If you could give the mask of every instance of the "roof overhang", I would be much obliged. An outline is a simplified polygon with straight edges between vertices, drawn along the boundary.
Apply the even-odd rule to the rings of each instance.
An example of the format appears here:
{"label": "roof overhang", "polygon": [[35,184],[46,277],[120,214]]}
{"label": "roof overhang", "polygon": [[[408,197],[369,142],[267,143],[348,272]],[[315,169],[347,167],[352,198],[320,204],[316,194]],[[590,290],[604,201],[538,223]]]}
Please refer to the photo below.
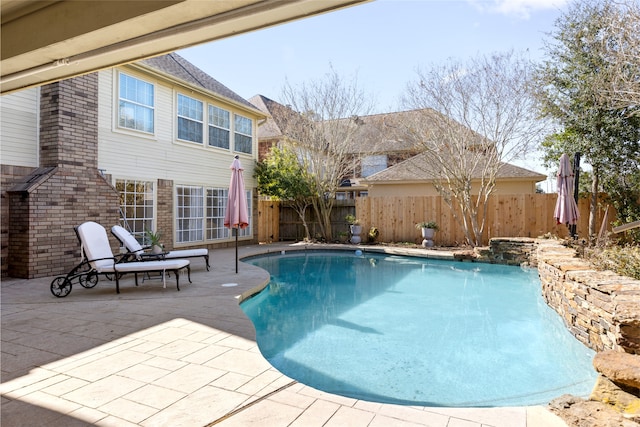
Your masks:
{"label": "roof overhang", "polygon": [[96,0],[92,1],[72,0],[0,0],[1,27],[0,72],[0,89],[3,94],[28,87],[35,86],[167,53],[184,48],[366,2],[371,0],[244,0],[222,1],[182,0]]}

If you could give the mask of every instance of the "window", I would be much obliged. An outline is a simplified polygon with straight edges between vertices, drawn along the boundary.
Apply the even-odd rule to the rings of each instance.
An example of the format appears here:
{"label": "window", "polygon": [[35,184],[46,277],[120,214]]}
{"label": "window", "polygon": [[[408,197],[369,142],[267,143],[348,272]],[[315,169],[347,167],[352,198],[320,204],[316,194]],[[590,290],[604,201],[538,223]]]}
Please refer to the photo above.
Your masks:
{"label": "window", "polygon": [[367,177],[374,174],[387,168],[387,155],[371,155],[363,158],[362,161],[362,177]]}
{"label": "window", "polygon": [[146,229],[153,230],[154,218],[154,198],[153,183],[151,182],[132,180],[119,180],[116,180],[116,188],[120,195],[120,207],[124,217],[122,225],[130,230],[135,237],[142,243],[144,242],[144,234]]}
{"label": "window", "polygon": [[[228,188],[208,188],[189,186],[176,186],[177,196],[177,242],[185,243],[206,240],[225,240],[235,235],[223,225],[228,199]],[[252,193],[249,189],[246,194],[249,217],[251,223],[252,211]],[[238,237],[249,237],[253,235],[251,226],[239,231]]]}
{"label": "window", "polygon": [[211,146],[229,149],[230,147],[230,112],[215,106],[209,105],[209,118],[208,116],[209,124],[209,145]]}
{"label": "window", "polygon": [[207,191],[207,197],[206,232],[207,240],[224,239],[229,236],[229,230],[224,225],[224,220],[226,205],[228,197],[228,190],[219,188],[209,188]]}
{"label": "window", "polygon": [[234,143],[234,147],[235,151],[245,153],[252,154],[252,123],[251,119],[241,116],[235,114],[235,124]]}
{"label": "window", "polygon": [[203,241],[204,208],[203,204],[204,200],[203,187],[181,186],[176,186],[177,195],[176,234],[176,242],[181,243]]}
{"label": "window", "polygon": [[203,143],[203,104],[201,101],[179,94],[178,95],[178,110],[177,114],[178,118],[178,139],[199,143]]}
{"label": "window", "polygon": [[154,85],[123,73],[119,73],[119,93],[118,126],[124,128],[150,133],[154,132]]}

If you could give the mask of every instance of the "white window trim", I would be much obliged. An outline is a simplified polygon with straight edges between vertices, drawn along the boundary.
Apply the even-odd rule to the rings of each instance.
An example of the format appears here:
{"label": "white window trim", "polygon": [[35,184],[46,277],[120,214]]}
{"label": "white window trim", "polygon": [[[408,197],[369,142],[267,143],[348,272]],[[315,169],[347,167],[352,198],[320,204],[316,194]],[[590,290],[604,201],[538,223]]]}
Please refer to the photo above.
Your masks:
{"label": "white window trim", "polygon": [[[113,74],[113,93],[112,97],[113,103],[113,110],[112,131],[153,140],[157,140],[156,136],[157,130],[157,104],[158,94],[157,83],[142,77],[136,73],[120,70],[116,70]],[[152,85],[153,89],[154,104],[151,108],[153,112],[153,132],[149,132],[120,126],[119,122],[120,114],[120,75],[123,74]]]}

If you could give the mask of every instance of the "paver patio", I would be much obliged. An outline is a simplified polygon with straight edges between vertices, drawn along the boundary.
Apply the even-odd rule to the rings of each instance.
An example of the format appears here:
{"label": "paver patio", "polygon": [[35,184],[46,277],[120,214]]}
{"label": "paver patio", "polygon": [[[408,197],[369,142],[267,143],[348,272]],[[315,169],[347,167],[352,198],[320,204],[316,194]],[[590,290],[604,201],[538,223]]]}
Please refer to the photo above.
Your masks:
{"label": "paver patio", "polygon": [[[7,278],[1,282],[1,423],[3,427],[22,426],[224,426],[318,426],[543,427],[567,426],[564,422],[541,406],[506,408],[437,408],[380,404],[329,394],[298,383],[278,372],[261,355],[256,344],[253,326],[238,305],[240,295],[267,283],[270,274],[254,266],[241,263],[239,274],[235,274],[235,249],[211,250],[211,271],[207,272],[203,261],[192,260],[192,284],[181,280],[181,291],[176,291],[174,278],[168,278],[166,289],[158,279],[146,280],[136,289],[132,276],[121,280],[121,294],[116,294],[114,284],[102,278],[94,289],[85,289],[77,284],[66,298],[55,298],[49,291],[50,278],[28,280]],[[240,256],[301,247],[289,245],[260,245],[239,248]]]}

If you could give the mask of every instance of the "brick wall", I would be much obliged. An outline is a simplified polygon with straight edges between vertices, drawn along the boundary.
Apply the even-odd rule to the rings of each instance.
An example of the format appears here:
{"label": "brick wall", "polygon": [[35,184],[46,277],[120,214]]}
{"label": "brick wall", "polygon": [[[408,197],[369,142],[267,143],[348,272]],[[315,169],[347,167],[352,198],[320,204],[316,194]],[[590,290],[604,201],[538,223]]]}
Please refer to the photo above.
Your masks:
{"label": "brick wall", "polygon": [[[22,184],[18,186],[7,183],[7,193],[2,195],[9,201],[8,216],[2,218],[3,228],[7,228],[7,243],[6,270],[3,262],[3,273],[13,277],[32,278],[67,273],[80,259],[79,245],[73,227],[89,220],[95,221],[107,227],[117,223],[119,215],[119,198],[117,192],[97,171],[97,119],[98,111],[97,100],[98,76],[94,73],[43,86],[41,92],[40,167],[54,167],[54,173],[36,184],[30,184],[30,175],[35,176],[35,171],[22,178]],[[15,174],[13,182],[20,181]]]}

